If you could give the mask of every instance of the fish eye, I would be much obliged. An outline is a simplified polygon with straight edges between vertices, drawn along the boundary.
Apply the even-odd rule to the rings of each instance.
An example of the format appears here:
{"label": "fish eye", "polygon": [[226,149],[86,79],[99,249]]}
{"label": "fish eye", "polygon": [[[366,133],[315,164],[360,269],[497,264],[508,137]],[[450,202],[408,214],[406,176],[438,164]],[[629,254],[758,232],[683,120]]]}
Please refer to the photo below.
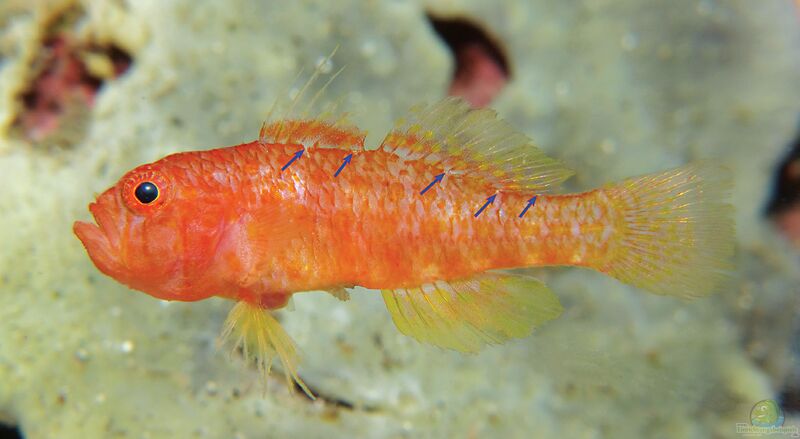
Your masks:
{"label": "fish eye", "polygon": [[159,189],[153,182],[146,181],[139,184],[136,188],[134,192],[135,197],[140,203],[145,204],[149,204],[156,200],[159,196]]}
{"label": "fish eye", "polygon": [[138,215],[148,215],[158,211],[174,196],[170,183],[169,176],[158,169],[153,169],[153,165],[143,165],[128,172],[118,183],[120,197],[125,206],[134,213]]}

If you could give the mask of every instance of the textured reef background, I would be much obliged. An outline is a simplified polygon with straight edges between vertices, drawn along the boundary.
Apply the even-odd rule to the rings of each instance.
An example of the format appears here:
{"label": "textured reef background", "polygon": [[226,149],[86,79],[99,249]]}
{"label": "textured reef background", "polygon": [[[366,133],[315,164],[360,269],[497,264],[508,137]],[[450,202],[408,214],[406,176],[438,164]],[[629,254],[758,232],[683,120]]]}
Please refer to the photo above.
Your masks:
{"label": "textured reef background", "polygon": [[[795,132],[800,111],[800,13],[790,0],[713,0],[445,1],[300,2],[156,0],[4,1],[0,7],[0,420],[30,438],[115,437],[535,437],[548,438],[735,437],[735,423],[747,423],[752,404],[790,388],[799,365],[792,344],[799,299],[798,258],[763,216],[775,168]],[[70,230],[73,220],[88,218],[87,203],[131,167],[177,151],[230,145],[252,140],[276,95],[290,91],[293,79],[340,45],[332,67],[348,66],[326,95],[352,113],[352,119],[369,131],[372,146],[416,102],[437,100],[448,92],[454,66],[453,55],[428,18],[462,19],[490,35],[507,59],[510,78],[492,104],[509,121],[578,172],[565,189],[577,190],[703,158],[724,161],[734,172],[738,242],[735,279],[717,297],[689,302],[647,295],[604,276],[580,269],[547,269],[539,273],[564,302],[565,315],[526,339],[466,356],[419,344],[396,331],[378,293],[361,290],[346,304],[320,293],[298,295],[293,310],[279,315],[306,356],[299,373],[322,396],[316,401],[288,392],[278,373],[264,394],[253,368],[217,349],[215,342],[230,303],[218,299],[192,304],[162,302],[125,288],[99,274]],[[799,425],[796,399],[785,425]]]}

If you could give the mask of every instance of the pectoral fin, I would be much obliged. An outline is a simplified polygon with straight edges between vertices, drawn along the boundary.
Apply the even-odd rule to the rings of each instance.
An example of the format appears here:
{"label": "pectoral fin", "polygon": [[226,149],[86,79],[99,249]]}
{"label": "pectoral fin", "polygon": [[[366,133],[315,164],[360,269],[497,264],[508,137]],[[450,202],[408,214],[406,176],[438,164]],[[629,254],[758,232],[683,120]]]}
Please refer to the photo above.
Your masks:
{"label": "pectoral fin", "polygon": [[246,361],[255,361],[264,381],[270,373],[273,358],[277,355],[282,364],[287,384],[291,390],[294,382],[313,400],[314,396],[297,373],[297,365],[299,358],[296,346],[290,337],[268,310],[240,300],[231,310],[225,322],[221,337],[223,344],[228,342],[235,348],[241,347]]}
{"label": "pectoral fin", "polygon": [[347,301],[351,298],[350,297],[349,293],[345,288],[342,287],[338,288],[329,289],[326,291],[334,297],[342,301]]}
{"label": "pectoral fin", "polygon": [[511,338],[520,338],[529,335],[534,328],[559,316],[563,310],[558,298],[542,283],[533,277],[492,273],[485,273],[476,278],[452,282],[438,282],[411,289],[385,290],[381,293],[396,325],[401,332],[423,342],[463,352],[478,352],[484,345],[502,343]]}

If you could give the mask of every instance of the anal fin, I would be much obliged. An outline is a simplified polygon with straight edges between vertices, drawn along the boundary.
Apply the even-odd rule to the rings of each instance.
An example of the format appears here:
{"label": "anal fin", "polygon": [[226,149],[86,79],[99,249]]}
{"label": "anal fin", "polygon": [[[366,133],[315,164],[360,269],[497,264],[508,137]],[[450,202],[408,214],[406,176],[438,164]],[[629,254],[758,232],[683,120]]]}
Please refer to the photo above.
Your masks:
{"label": "anal fin", "polygon": [[485,273],[475,278],[452,282],[438,282],[411,289],[395,290],[383,290],[383,298],[395,323],[401,332],[423,342],[463,352],[476,352],[488,344],[500,344],[509,339],[525,337],[536,327],[559,316],[563,310],[558,298],[542,283],[533,277],[493,273]]}

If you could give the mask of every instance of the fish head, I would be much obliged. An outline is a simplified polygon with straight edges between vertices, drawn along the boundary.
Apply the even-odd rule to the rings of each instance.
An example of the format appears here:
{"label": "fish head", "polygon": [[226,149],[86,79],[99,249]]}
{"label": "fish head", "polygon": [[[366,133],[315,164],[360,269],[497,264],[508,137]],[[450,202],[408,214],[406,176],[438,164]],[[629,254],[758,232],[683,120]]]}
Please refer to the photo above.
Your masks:
{"label": "fish head", "polygon": [[157,162],[135,168],[122,177],[116,184],[101,194],[88,206],[95,223],[76,221],[73,230],[84,246],[90,258],[101,272],[130,287],[160,299],[190,301],[205,299],[217,293],[215,284],[207,275],[207,268],[211,265],[224,228],[223,211],[224,203],[213,201],[217,198],[209,193],[211,189],[187,175],[186,170],[167,163]]}

